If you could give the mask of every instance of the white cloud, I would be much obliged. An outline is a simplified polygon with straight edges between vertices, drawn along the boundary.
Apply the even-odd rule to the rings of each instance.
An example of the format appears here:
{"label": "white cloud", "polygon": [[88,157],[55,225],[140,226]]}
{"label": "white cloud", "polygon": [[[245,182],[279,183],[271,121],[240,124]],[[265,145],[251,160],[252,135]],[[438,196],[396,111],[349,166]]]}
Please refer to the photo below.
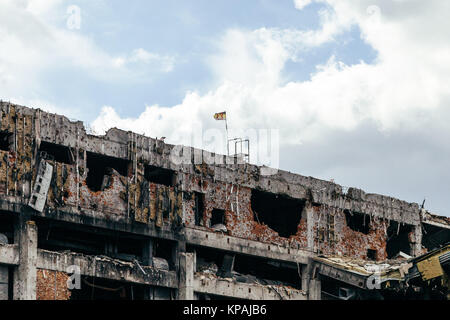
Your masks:
{"label": "white cloud", "polygon": [[165,56],[155,53],[149,52],[141,48],[134,50],[128,59],[129,63],[142,63],[150,65],[153,65],[159,69],[164,72],[169,72],[174,69],[175,61],[175,57],[166,55]]}
{"label": "white cloud", "polygon": [[8,99],[12,97],[23,96],[26,91],[29,100],[39,97],[45,73],[54,70],[76,69],[81,70],[88,76],[105,81],[137,81],[159,72],[169,72],[173,69],[175,61],[173,57],[152,53],[140,48],[128,54],[123,55],[113,55],[100,48],[91,37],[84,35],[81,30],[69,30],[66,26],[65,20],[67,16],[66,10],[67,4],[60,0],[1,0],[0,5],[0,81],[2,88],[2,99]]}
{"label": "white cloud", "polygon": [[295,7],[300,10],[301,10],[305,7],[312,3],[312,0],[294,0]]}
{"label": "white cloud", "polygon": [[[343,130],[352,130],[365,120],[375,121],[380,130],[388,131],[401,127],[414,128],[431,122],[448,101],[450,91],[447,84],[450,76],[449,44],[445,39],[450,29],[446,18],[449,5],[440,1],[414,2],[415,10],[406,2],[395,1],[395,6],[384,1],[349,1],[319,0],[329,4],[331,9],[322,12],[322,27],[318,30],[295,30],[261,29],[253,31],[229,30],[220,41],[220,54],[210,57],[208,63],[216,78],[216,88],[202,96],[197,93],[188,93],[182,103],[172,108],[150,105],[138,119],[120,119],[111,108],[105,109],[94,124],[99,132],[110,126],[119,125],[127,129],[137,128],[151,135],[168,136],[172,133],[188,133],[190,127],[181,125],[188,117],[207,126],[218,126],[211,120],[213,113],[224,109],[228,110],[230,126],[241,128],[275,127],[281,129],[282,141],[294,143],[320,138],[322,128],[337,128]],[[349,29],[356,24],[361,30],[363,39],[379,53],[375,64],[360,63],[348,66],[332,57],[325,65],[317,66],[317,70],[308,81],[286,83],[282,71],[289,59],[294,59],[306,49],[334,40],[336,35]],[[427,39],[425,33],[432,31],[433,36]],[[378,3],[378,7],[371,4]]]}

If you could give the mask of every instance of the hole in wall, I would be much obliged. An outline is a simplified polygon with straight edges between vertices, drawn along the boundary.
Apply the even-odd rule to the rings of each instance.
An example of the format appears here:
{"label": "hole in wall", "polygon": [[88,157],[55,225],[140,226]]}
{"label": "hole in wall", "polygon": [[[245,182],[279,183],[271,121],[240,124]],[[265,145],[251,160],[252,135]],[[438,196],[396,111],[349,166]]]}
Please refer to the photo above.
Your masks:
{"label": "hole in wall", "polygon": [[257,257],[253,257],[241,255],[236,255],[233,270],[241,275],[236,280],[240,282],[255,283],[281,285],[288,285],[301,290],[301,278],[299,275],[298,267],[296,263],[285,262]]}
{"label": "hole in wall", "polygon": [[295,199],[285,195],[276,194],[257,190],[252,190],[251,197],[251,207],[254,214],[254,220],[260,223],[264,223],[279,234],[282,237],[288,237],[297,233],[297,229],[300,222],[303,209],[305,205],[305,201],[300,199]]}
{"label": "hole in wall", "polygon": [[173,252],[175,244],[175,242],[166,240],[158,239],[154,239],[154,252],[153,250],[154,257],[165,259],[169,265],[170,270],[174,270],[175,266],[175,261],[173,261]]}
{"label": "hole in wall", "polygon": [[54,160],[57,162],[68,164],[72,164],[74,163],[74,159],[73,154],[70,148],[66,146],[61,145],[47,142],[43,140],[40,144],[39,151],[41,152],[45,152],[47,156],[50,160]]}
{"label": "hole in wall", "polygon": [[375,261],[377,260],[377,251],[372,249],[368,249],[367,252],[367,259]]}
{"label": "hole in wall", "polygon": [[143,285],[130,283],[107,279],[82,276],[81,279],[81,288],[72,290],[70,300],[142,300],[146,299],[146,293],[149,289],[148,287]]}
{"label": "hole in wall", "polygon": [[434,249],[439,248],[450,242],[450,230],[436,226],[427,224],[423,224],[424,231],[422,237],[422,245],[429,250],[433,250]]}
{"label": "hole in wall", "polygon": [[7,151],[11,151],[14,141],[14,134],[6,131],[0,131],[0,150]]}
{"label": "hole in wall", "polygon": [[108,186],[109,177],[113,174],[113,170],[117,171],[117,173],[123,176],[127,176],[130,162],[127,160],[122,159],[98,154],[89,152],[87,152],[87,164],[88,172],[86,181],[88,188],[92,191],[98,191],[102,190],[102,185],[104,188]]}
{"label": "hole in wall", "polygon": [[367,215],[360,213],[356,212],[352,212],[348,210],[344,210],[345,217],[347,226],[352,230],[358,232],[365,233],[363,234],[368,234],[370,231],[370,224],[369,226],[370,220],[368,216],[367,218]]}
{"label": "hole in wall", "polygon": [[150,182],[167,186],[173,186],[175,185],[176,175],[175,171],[150,165],[145,165],[144,168],[144,178]]}
{"label": "hole in wall", "polygon": [[205,195],[201,193],[197,192],[194,192],[195,202],[194,207],[195,221],[195,225],[199,226],[202,225],[203,225],[204,213],[204,201]]}
{"label": "hole in wall", "polygon": [[225,224],[225,211],[221,209],[217,209],[215,207],[212,211],[211,216],[211,220],[210,225],[212,226],[220,224]]}
{"label": "hole in wall", "polygon": [[392,258],[401,251],[411,256],[411,245],[409,241],[409,233],[413,230],[411,225],[406,224],[402,225],[395,221],[391,221],[387,231],[386,252],[388,256],[388,259]]}

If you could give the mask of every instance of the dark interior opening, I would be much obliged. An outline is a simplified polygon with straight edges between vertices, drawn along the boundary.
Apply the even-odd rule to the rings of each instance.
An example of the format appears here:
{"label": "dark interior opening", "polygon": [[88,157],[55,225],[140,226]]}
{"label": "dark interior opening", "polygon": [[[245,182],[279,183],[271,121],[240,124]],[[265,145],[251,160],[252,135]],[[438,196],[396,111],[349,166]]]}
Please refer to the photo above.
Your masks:
{"label": "dark interior opening", "polygon": [[440,228],[440,227],[427,224],[424,223],[423,226],[424,229],[422,239],[422,243],[428,250],[432,250],[443,246],[450,242],[450,230],[445,228]]}
{"label": "dark interior opening", "polygon": [[14,276],[14,272],[16,268],[14,266],[10,266],[9,268],[8,266],[8,300],[13,300],[14,296],[14,280],[13,282]]}
{"label": "dark interior opening", "polygon": [[174,186],[175,184],[175,180],[176,176],[175,171],[150,165],[145,165],[144,170],[144,178],[150,182],[167,186]]}
{"label": "dark interior opening", "polygon": [[169,270],[175,270],[175,261],[173,261],[173,252],[175,244],[175,242],[167,240],[158,239],[154,239],[154,247],[153,256],[156,257],[165,259],[168,263],[169,267]]}
{"label": "dark interior opening", "polygon": [[39,151],[41,152],[45,152],[50,160],[54,160],[61,163],[69,164],[73,164],[74,162],[74,157],[72,152],[70,148],[66,146],[56,144],[43,141],[42,141],[40,145]]}
{"label": "dark interior opening", "polygon": [[[263,285],[277,285],[279,284],[288,285],[301,290],[301,284],[300,267],[296,263],[286,262],[275,260],[236,254],[232,266],[232,274],[236,281],[243,283],[259,283]],[[220,277],[229,259],[225,259],[226,255],[233,255],[224,251],[210,248],[193,246],[186,245],[187,252],[196,252],[196,272],[213,273]]]}
{"label": "dark interior opening", "polygon": [[297,229],[301,219],[302,211],[305,205],[305,200],[296,199],[283,195],[265,192],[257,190],[252,190],[251,199],[251,207],[254,214],[254,220],[260,223],[264,223],[279,234],[282,237],[288,237],[297,233]]}
{"label": "dark interior opening", "polygon": [[241,255],[236,255],[234,263],[234,270],[241,275],[237,277],[237,281],[251,283],[255,281],[264,285],[288,285],[301,290],[301,279],[299,267],[297,264],[293,263],[279,261]]}
{"label": "dark interior opening", "polygon": [[225,224],[225,211],[223,210],[214,208],[212,211],[211,220],[211,221],[210,225],[213,226],[219,224]]}
{"label": "dark interior opening", "polygon": [[113,280],[83,276],[81,278],[81,289],[72,289],[70,300],[144,300],[146,297],[146,290],[148,290],[145,285],[132,284]]}
{"label": "dark interior opening", "polygon": [[111,168],[118,172],[121,176],[128,176],[128,171],[129,161],[123,159],[87,152],[87,163],[88,173],[86,181],[88,188],[92,191],[98,191],[102,190],[102,186],[104,181],[104,175],[110,176],[112,174]]}
{"label": "dark interior opening", "polygon": [[8,239],[9,244],[13,243],[14,239],[14,229],[15,217],[13,214],[7,213],[9,212],[0,211],[0,234],[4,234]]}
{"label": "dark interior opening", "polygon": [[408,234],[412,231],[412,226],[408,225],[402,225],[395,221],[391,221],[390,225],[387,230],[387,236],[386,251],[389,259],[394,257],[398,253],[401,251],[409,255],[411,254],[411,247]]}
{"label": "dark interior opening", "polygon": [[370,221],[368,217],[364,214],[356,212],[352,212],[348,210],[344,210],[346,221],[347,226],[354,231],[360,232],[366,234],[370,233]]}
{"label": "dark interior opening", "polygon": [[37,219],[36,222],[38,226],[38,248],[53,251],[63,251],[68,250],[72,252],[80,253],[90,255],[105,255],[115,259],[126,260],[124,261],[142,260],[143,237],[125,233],[100,229],[91,227],[80,227],[67,223],[52,223],[45,220]]}
{"label": "dark interior opening", "polygon": [[11,151],[12,148],[11,147],[13,143],[13,133],[11,133],[4,131],[0,131],[0,150],[7,151]]}
{"label": "dark interior opening", "polygon": [[368,249],[367,252],[367,259],[376,261],[377,259],[377,251],[372,249]]}
{"label": "dark interior opening", "polygon": [[194,209],[195,213],[195,225],[199,226],[202,225],[203,225],[204,215],[204,202],[205,196],[203,193],[195,192],[194,193],[195,201],[195,205]]}
{"label": "dark interior opening", "polygon": [[[336,279],[327,276],[321,275],[321,299],[324,300],[384,300],[384,297],[381,295],[379,290],[362,290],[349,284]],[[359,285],[363,285],[363,283],[359,283]]]}
{"label": "dark interior opening", "polygon": [[196,272],[209,271],[207,270],[217,273],[223,261],[224,253],[223,251],[213,249],[205,247],[197,247],[187,246],[187,251],[190,252],[196,251]]}
{"label": "dark interior opening", "polygon": [[244,299],[233,298],[225,296],[216,295],[212,294],[200,293],[196,293],[197,297],[197,300],[205,301],[208,300],[215,300],[213,301],[219,300],[238,301]]}

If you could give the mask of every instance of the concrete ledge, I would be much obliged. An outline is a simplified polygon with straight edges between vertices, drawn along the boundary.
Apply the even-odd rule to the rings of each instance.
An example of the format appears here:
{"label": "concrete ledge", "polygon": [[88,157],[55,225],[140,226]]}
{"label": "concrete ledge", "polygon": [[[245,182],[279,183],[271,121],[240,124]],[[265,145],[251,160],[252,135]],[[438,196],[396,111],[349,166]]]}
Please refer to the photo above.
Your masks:
{"label": "concrete ledge", "polygon": [[274,245],[251,240],[228,236],[218,232],[205,231],[186,227],[185,231],[186,243],[218,249],[235,252],[248,255],[256,256],[278,260],[307,264],[309,258],[316,256],[313,252]]}
{"label": "concrete ledge", "polygon": [[56,210],[49,210],[48,206],[42,213],[36,211],[32,209],[26,204],[22,198],[0,195],[0,210],[7,212],[20,213],[25,212],[33,216],[87,226],[130,233],[171,240],[177,240],[183,235],[174,233],[169,226],[164,226],[161,228],[157,228],[151,225],[129,220],[119,221],[110,220],[100,217],[96,217],[95,211],[89,210],[80,212],[78,209],[69,206]]}
{"label": "concrete ledge", "polygon": [[343,282],[366,290],[367,279],[370,275],[366,275],[359,273],[355,271],[345,270],[325,263],[321,261],[314,260],[314,263],[317,269],[320,274]]}
{"label": "concrete ledge", "polygon": [[90,256],[77,253],[67,252],[55,252],[39,249],[38,250],[37,268],[62,272],[67,272],[67,268],[72,265],[80,266],[81,275],[90,276],[101,278],[128,282],[149,285],[173,288],[178,288],[177,274],[173,271],[160,270],[145,266],[142,267],[146,274],[135,264],[113,259],[103,256]]}
{"label": "concrete ledge", "polygon": [[19,249],[17,244],[0,244],[0,264],[14,265],[18,265],[19,263]]}
{"label": "concrete ledge", "polygon": [[429,220],[428,220],[421,222],[424,224],[426,224],[437,227],[450,230],[450,225]]}
{"label": "concrete ledge", "polygon": [[223,296],[233,298],[256,300],[307,300],[307,295],[303,291],[283,286],[267,286],[256,284],[240,283],[229,280],[217,278],[213,278],[196,274],[194,278],[194,291],[196,292]]}

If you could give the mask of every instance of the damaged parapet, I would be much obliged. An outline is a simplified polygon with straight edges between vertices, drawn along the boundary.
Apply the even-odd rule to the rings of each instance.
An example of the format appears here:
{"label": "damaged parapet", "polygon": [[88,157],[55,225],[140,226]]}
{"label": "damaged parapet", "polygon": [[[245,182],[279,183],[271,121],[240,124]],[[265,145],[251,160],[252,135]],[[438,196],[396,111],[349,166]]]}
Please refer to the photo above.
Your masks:
{"label": "damaged parapet", "polygon": [[[353,188],[346,190],[336,183],[241,162],[236,158],[221,155],[194,148],[167,144],[160,140],[113,128],[103,136],[88,135],[82,122],[73,122],[63,116],[2,102],[0,132],[0,201],[4,230],[12,246],[18,243],[14,236],[19,228],[13,213],[24,219],[36,220],[38,232],[38,249],[56,253],[70,252],[93,257],[105,256],[134,265],[128,272],[145,273],[148,267],[160,270],[168,280],[128,277],[134,285],[113,284],[110,273],[95,273],[86,266],[83,276],[87,286],[95,291],[97,287],[117,287],[114,297],[176,298],[189,297],[200,298],[215,297],[256,298],[265,292],[265,297],[280,298],[273,288],[281,292],[291,291],[292,295],[280,294],[284,298],[321,299],[321,278],[339,282],[333,275],[314,272],[312,266],[320,262],[315,258],[360,261],[379,264],[396,259],[412,259],[441,248],[449,241],[449,220],[427,212],[415,204]],[[50,277],[37,266],[40,289],[48,281],[64,281],[64,276],[56,274]],[[206,274],[200,269],[205,258],[217,266],[217,271]],[[70,297],[87,298],[89,294],[84,292]],[[192,254],[194,258],[181,261],[184,254]],[[224,281],[234,289],[224,290]],[[60,267],[53,272],[65,272]],[[19,249],[8,249],[10,254]]]}

